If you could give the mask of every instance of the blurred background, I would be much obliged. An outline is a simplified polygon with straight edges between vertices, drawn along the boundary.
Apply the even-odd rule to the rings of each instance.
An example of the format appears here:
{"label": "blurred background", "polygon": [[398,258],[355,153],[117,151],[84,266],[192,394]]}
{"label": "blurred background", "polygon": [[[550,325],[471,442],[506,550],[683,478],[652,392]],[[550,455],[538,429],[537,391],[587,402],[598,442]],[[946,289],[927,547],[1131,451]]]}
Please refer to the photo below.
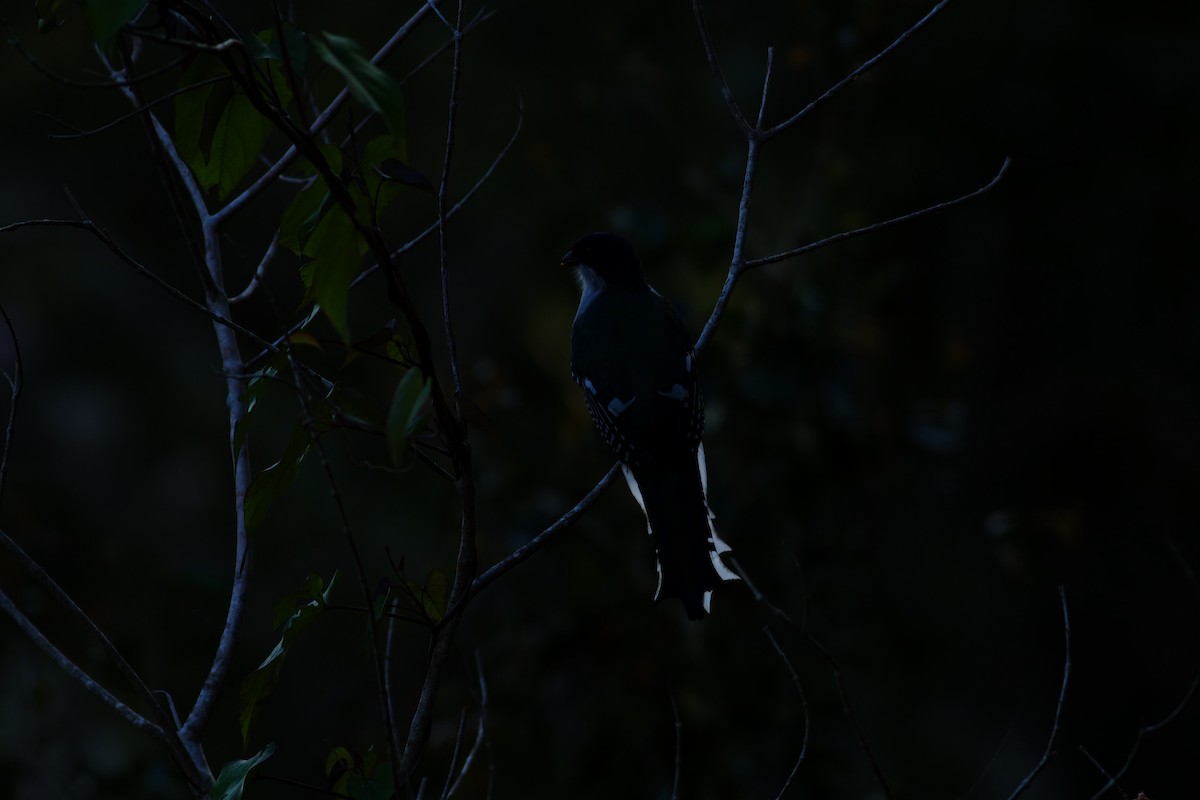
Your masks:
{"label": "blurred background", "polygon": [[[1055,755],[1026,798],[1092,797],[1139,743],[1138,731],[1176,711],[1200,672],[1200,546],[1200,396],[1196,205],[1200,11],[1170,3],[984,2],[952,4],[911,42],[763,152],[748,238],[749,256],[762,256],[963,194],[987,182],[1009,155],[1013,166],[994,192],[951,211],[746,274],[701,364],[707,398],[710,499],[721,530],[761,589],[834,655],[854,713],[896,797],[1007,798],[1045,750],[1065,659],[1058,584],[1070,604],[1072,673]],[[465,192],[510,137],[523,102],[525,127],[511,154],[450,229],[453,301],[469,396],[488,421],[474,439],[480,484],[481,566],[502,558],[570,508],[611,465],[569,376],[568,334],[578,290],[558,259],[583,232],[614,229],[637,244],[650,279],[700,332],[728,267],[745,147],[712,82],[688,3],[497,1],[494,16],[466,39],[453,194]],[[769,623],[806,690],[810,748],[788,797],[882,798],[883,793],[838,695],[834,668],[805,638],[761,615],[745,591],[723,592],[708,622],[689,624],[675,603],[651,606],[655,575],[642,519],[624,488],[617,485],[574,527],[480,596],[463,619],[423,769],[441,786],[463,708],[473,732],[483,667],[496,797],[670,797],[675,767],[674,697],[681,725],[680,798],[773,798],[800,753],[806,712],[788,671],[761,630]],[[0,525],[42,562],[113,637],[149,682],[189,709],[222,623],[234,557],[223,387],[211,327],[77,230],[33,229],[0,237],[0,299],[18,334],[25,378],[7,465]],[[43,77],[12,47],[0,49],[0,222],[76,215],[62,187],[131,254],[193,297],[202,295],[137,120],[81,140],[47,136],[101,125],[129,111],[116,90],[69,87]],[[187,794],[164,753],[70,681],[7,620],[0,622],[0,796],[16,798],[175,798]],[[206,741],[214,765],[278,744],[262,772],[318,785],[331,747],[369,748],[382,740],[357,614],[329,612],[299,640],[244,752],[238,732],[236,685],[225,692]],[[781,120],[890,42],[932,6],[908,0],[711,2],[706,15],[730,85],[749,113],[756,107],[767,45],[777,49],[767,120]],[[377,438],[328,437],[359,541],[377,580],[403,555],[410,578],[451,567],[457,539],[453,494],[419,466],[398,476],[360,467],[386,458]],[[272,607],[313,574],[351,568],[327,485],[313,462],[273,509],[257,540],[256,580],[236,669],[240,680],[273,648]],[[1120,787],[1156,800],[1196,795],[1200,704],[1142,739]],[[443,155],[449,60],[444,57],[405,84],[411,164],[436,177]],[[54,36],[38,36],[32,5],[3,4],[8,28],[48,70],[90,81],[97,64],[74,6]],[[78,628],[4,556],[0,585],[70,656],[120,686]],[[416,5],[356,1],[337,10],[297,3],[299,25],[352,36],[371,52]],[[283,186],[234,221],[225,250],[231,288],[247,282],[290,194]],[[265,294],[239,308],[239,321],[269,336],[297,317],[301,291],[292,266],[278,263]],[[249,437],[256,469],[275,462],[299,413],[285,387],[266,392]],[[312,356],[384,408],[398,374],[343,357],[335,343]],[[402,265],[436,330],[436,249],[416,247]],[[412,708],[428,637],[412,626],[399,638],[401,706]],[[353,296],[351,327],[365,337],[393,316],[377,278]],[[411,191],[387,222],[397,244],[434,220],[434,197]],[[437,21],[427,22],[387,66],[400,77],[447,38]],[[228,9],[247,32],[268,27],[266,9]],[[263,779],[248,797],[310,796]],[[460,796],[483,797],[487,770],[479,766]],[[14,367],[12,341],[0,334],[0,366]],[[175,88],[166,75],[148,96]]]}

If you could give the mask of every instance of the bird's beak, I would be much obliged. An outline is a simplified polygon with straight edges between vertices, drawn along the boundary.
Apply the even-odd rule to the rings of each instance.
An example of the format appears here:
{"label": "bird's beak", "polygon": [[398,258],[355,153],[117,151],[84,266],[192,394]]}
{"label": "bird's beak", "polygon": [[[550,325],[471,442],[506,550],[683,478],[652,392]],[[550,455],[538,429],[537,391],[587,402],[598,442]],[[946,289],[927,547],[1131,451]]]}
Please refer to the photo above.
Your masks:
{"label": "bird's beak", "polygon": [[579,264],[579,260],[574,256],[573,251],[569,251],[561,258],[560,266],[567,267],[574,267]]}

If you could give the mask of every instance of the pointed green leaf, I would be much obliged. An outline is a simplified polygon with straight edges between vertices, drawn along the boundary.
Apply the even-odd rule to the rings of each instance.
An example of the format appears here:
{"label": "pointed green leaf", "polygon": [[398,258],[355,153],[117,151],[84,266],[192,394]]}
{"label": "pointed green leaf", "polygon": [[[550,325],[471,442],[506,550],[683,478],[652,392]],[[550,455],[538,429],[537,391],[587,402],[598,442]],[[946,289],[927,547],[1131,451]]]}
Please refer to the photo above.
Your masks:
{"label": "pointed green leaf", "polygon": [[339,209],[330,209],[319,222],[306,243],[304,251],[312,260],[302,268],[310,297],[315,300],[344,341],[350,341],[347,312],[350,283],[357,274],[366,245],[358,234],[353,221]]}
{"label": "pointed green leaf", "polygon": [[353,96],[365,107],[384,116],[400,159],[406,160],[405,118],[403,97],[399,84],[387,73],[371,62],[364,54],[358,44],[351,39],[326,32],[311,37],[312,49],[319,58],[342,75]]}
{"label": "pointed green leaf", "polygon": [[404,163],[397,159],[385,159],[376,169],[377,174],[384,180],[415,187],[431,193],[435,191],[431,182],[427,176],[419,170]]}
{"label": "pointed green leaf", "polygon": [[252,481],[246,496],[244,510],[246,527],[249,534],[254,535],[265,517],[271,503],[284,491],[292,485],[311,444],[309,432],[303,425],[298,425],[292,434],[280,460],[256,475]]}
{"label": "pointed green leaf", "polygon": [[[256,110],[246,96],[239,92],[232,96],[222,112],[212,136],[211,148],[208,153],[206,172],[202,180],[206,187],[217,186],[219,195],[223,199],[229,195],[257,160],[265,145],[272,128],[271,123]],[[216,92],[210,102],[216,99]]]}
{"label": "pointed green leaf", "polygon": [[248,732],[261,706],[272,692],[281,672],[284,657],[295,638],[328,608],[329,598],[338,576],[336,570],[322,592],[320,576],[310,575],[303,590],[285,598],[275,607],[276,627],[280,618],[285,618],[279,642],[258,668],[243,681],[239,694],[239,724],[244,746],[248,739]]}
{"label": "pointed green leaf", "polygon": [[106,53],[110,53],[122,28],[136,17],[147,4],[148,0],[83,0],[83,12],[88,28],[96,42]]}
{"label": "pointed green leaf", "polygon": [[307,34],[285,20],[282,24],[284,36],[281,44],[274,29],[266,29],[247,41],[248,50],[255,59],[267,59],[277,61],[290,61],[293,69],[297,74],[303,74],[308,62],[310,48]]}
{"label": "pointed green leaf", "polygon": [[38,17],[37,25],[39,33],[45,34],[61,28],[63,23],[56,13],[66,0],[35,0],[35,12]]}
{"label": "pointed green leaf", "polygon": [[356,772],[350,774],[345,784],[345,793],[355,800],[387,800],[394,796],[394,784],[391,771],[386,765],[381,765],[374,773],[370,781],[365,780],[362,775]]}
{"label": "pointed green leaf", "polygon": [[249,759],[229,762],[223,766],[217,779],[210,791],[210,797],[214,800],[241,800],[243,794],[245,781],[251,770],[270,757],[275,752],[275,744],[271,743]]}
{"label": "pointed green leaf", "polygon": [[386,425],[386,438],[393,463],[397,466],[401,466],[407,441],[421,417],[421,412],[428,397],[431,386],[425,382],[419,370],[410,368],[399,381],[391,402]]}

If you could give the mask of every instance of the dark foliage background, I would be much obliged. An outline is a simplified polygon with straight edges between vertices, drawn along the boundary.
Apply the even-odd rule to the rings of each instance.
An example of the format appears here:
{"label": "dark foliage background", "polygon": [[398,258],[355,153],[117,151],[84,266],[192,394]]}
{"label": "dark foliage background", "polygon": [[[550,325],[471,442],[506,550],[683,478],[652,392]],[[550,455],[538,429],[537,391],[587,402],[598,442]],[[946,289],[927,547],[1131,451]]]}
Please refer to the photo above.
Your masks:
{"label": "dark foliage background", "polygon": [[[1056,584],[1066,584],[1073,624],[1072,678],[1057,755],[1027,798],[1089,797],[1104,781],[1079,748],[1113,771],[1124,761],[1140,725],[1168,715],[1200,669],[1198,587],[1181,563],[1200,565],[1197,206],[1200,69],[1195,9],[1167,3],[985,2],[953,4],[929,29],[794,132],[767,146],[748,244],[754,257],[955,196],[987,181],[1008,154],[1015,163],[1000,188],[964,208],[748,274],[702,363],[710,409],[708,443],[713,508],[745,567],[839,659],[852,704],[898,797],[1005,797],[1042,754],[1064,659]],[[493,428],[477,435],[484,563],[501,558],[571,506],[609,466],[568,375],[567,335],[577,291],[557,258],[584,231],[613,228],[637,242],[652,279],[698,331],[725,276],[744,148],[713,85],[686,2],[501,2],[498,15],[467,40],[456,187],[464,190],[507,138],[522,96],[526,129],[509,160],[453,227],[454,296],[470,394]],[[211,329],[79,232],[35,230],[0,238],[0,299],[17,326],[26,374],[0,524],[33,552],[110,632],[151,683],[191,701],[222,623],[233,551],[224,410]],[[674,766],[673,693],[683,722],[682,798],[773,797],[800,749],[802,706],[749,598],[728,591],[706,624],[689,625],[674,606],[651,607],[651,553],[633,502],[613,489],[574,529],[485,593],[466,615],[426,766],[439,786],[462,707],[473,708],[475,651],[488,682],[497,797],[669,797]],[[83,141],[49,141],[62,128],[40,112],[91,128],[128,111],[116,92],[68,88],[42,78],[11,48],[0,50],[0,221],[74,215],[62,185],[133,254],[192,295],[199,291],[135,120]],[[15,797],[181,797],[164,755],[67,680],[7,622],[0,625],[0,796]],[[767,45],[776,45],[778,70],[768,114],[781,118],[885,45],[929,7],[909,0],[710,3],[708,17],[730,81],[747,106],[756,98]],[[356,618],[327,617],[299,644],[250,744],[279,743],[264,771],[316,783],[331,746],[367,747],[381,738]],[[239,674],[252,670],[271,648],[271,607],[310,574],[349,564],[323,480],[311,465],[260,534],[257,576]],[[399,478],[354,469],[338,446],[352,516],[382,576],[385,544],[417,574],[452,564],[453,495],[419,468]],[[840,705],[829,666],[799,636],[776,630],[809,694],[813,741],[794,796],[875,797],[880,791]],[[1144,742],[1122,786],[1155,799],[1195,796],[1200,713],[1194,705]],[[407,85],[412,162],[432,175],[441,163],[447,82],[444,62]],[[39,39],[29,5],[5,4],[7,23],[48,67],[71,76],[93,66],[79,24]],[[0,584],[82,663],[101,664],[79,633],[3,559]],[[303,3],[310,24],[353,36],[370,48],[399,17],[386,3],[358,2],[336,13]],[[231,274],[248,277],[285,199],[281,194],[239,220]],[[282,389],[251,441],[258,468],[275,461],[297,410]],[[241,756],[232,691],[212,727],[214,763]],[[382,283],[368,283],[351,312],[360,334],[387,318]],[[436,253],[422,246],[404,264],[434,316]],[[415,194],[394,221],[397,242],[433,220],[433,200]],[[391,66],[401,75],[445,36],[430,24]],[[425,639],[406,631],[402,678],[415,694]],[[244,310],[248,326],[277,331],[277,312],[264,300]],[[288,315],[300,291],[283,271],[274,275],[278,313]],[[251,797],[292,797],[297,790],[259,781]],[[482,797],[482,770],[466,795]]]}

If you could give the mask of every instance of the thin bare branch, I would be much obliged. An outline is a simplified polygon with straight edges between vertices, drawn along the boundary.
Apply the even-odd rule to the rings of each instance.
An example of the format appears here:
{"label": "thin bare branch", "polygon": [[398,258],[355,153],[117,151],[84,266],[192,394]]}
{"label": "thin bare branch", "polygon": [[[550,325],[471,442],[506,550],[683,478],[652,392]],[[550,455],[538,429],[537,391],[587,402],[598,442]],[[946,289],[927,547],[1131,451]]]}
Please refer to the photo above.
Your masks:
{"label": "thin bare branch", "polygon": [[692,0],[693,15],[694,15],[704,48],[707,60],[731,116],[746,135],[752,136],[754,131],[738,105],[720,67],[716,53],[707,29],[700,0]]}
{"label": "thin bare branch", "polygon": [[[449,179],[455,142],[463,35],[463,1],[459,0],[456,24],[452,27],[454,44],[448,105],[448,117],[443,164],[438,189],[439,270],[444,331],[454,390],[455,411],[459,424],[463,425],[462,408],[463,393],[457,344],[453,329],[450,294],[447,231],[447,200]],[[430,8],[445,22],[445,18],[436,6],[429,4]]]}
{"label": "thin bare branch", "polygon": [[155,69],[130,79],[115,80],[85,81],[67,78],[56,73],[38,61],[24,46],[8,25],[6,20],[0,17],[0,26],[5,29],[7,41],[30,66],[47,78],[62,85],[84,88],[106,88],[135,85],[149,80],[173,70],[190,56],[185,54]]}
{"label": "thin bare branch", "polygon": [[810,717],[807,699],[800,677],[769,628],[764,626],[763,631],[775,651],[783,662],[792,678],[794,684],[800,697],[804,716],[804,730],[801,748],[794,766],[777,796],[775,800],[781,800],[797,774],[806,757],[809,743],[810,727]]}
{"label": "thin bare branch", "polygon": [[[72,616],[82,624],[134,691],[159,720],[156,726],[159,730],[155,735],[164,742],[191,783],[196,786],[204,786],[212,782],[212,776],[203,774],[190,756],[187,748],[175,730],[171,713],[160,704],[144,681],[104,632],[59,584],[14,540],[4,531],[0,529],[0,545],[16,558],[21,567],[49,592]],[[118,708],[118,712],[128,717]]]}
{"label": "thin bare branch", "polygon": [[88,691],[97,697],[105,704],[123,717],[138,730],[149,733],[158,740],[165,741],[166,733],[161,727],[143,717],[121,701],[67,657],[45,637],[32,621],[25,617],[6,594],[0,589],[0,608],[10,616],[28,637],[68,674]]}
{"label": "thin bare branch", "polygon": [[451,792],[451,787],[455,777],[455,770],[458,765],[458,758],[462,743],[465,731],[467,709],[463,708],[460,713],[460,719],[454,744],[443,790],[440,796],[440,800],[448,800]]}
{"label": "thin bare branch", "polygon": [[774,47],[767,47],[767,61],[765,70],[759,110],[755,127],[756,131],[762,129],[768,96],[770,80],[772,75],[774,60]]}
{"label": "thin bare branch", "polygon": [[265,276],[266,270],[278,251],[279,231],[277,230],[273,236],[249,283],[240,293],[229,298],[231,305],[248,300],[258,288]]}
{"label": "thin bare branch", "polygon": [[671,800],[678,800],[681,777],[682,757],[682,724],[677,703],[672,692],[668,688],[668,697],[671,707],[673,720],[675,752],[674,757],[674,770],[671,796]]}
{"label": "thin bare branch", "polygon": [[520,547],[485,571],[474,580],[471,589],[472,596],[477,594],[500,577],[531,556],[578,519],[583,513],[589,509],[613,481],[617,474],[619,465],[615,463],[589,492],[573,507],[526,544]]}
{"label": "thin bare branch", "polygon": [[480,695],[476,736],[471,748],[464,759],[458,774],[454,781],[443,794],[442,800],[450,800],[458,789],[470,770],[479,751],[487,740],[487,704],[486,685],[482,671],[481,661],[477,650],[476,655],[476,665],[478,674],[479,690]]}
{"label": "thin bare branch", "polygon": [[1141,726],[1138,731],[1133,744],[1130,749],[1125,761],[1115,775],[1108,772],[1092,755],[1086,748],[1080,746],[1079,750],[1092,764],[1100,773],[1106,782],[1098,791],[1091,796],[1090,800],[1098,800],[1115,787],[1125,800],[1129,800],[1129,796],[1122,788],[1119,783],[1120,779],[1132,764],[1146,731],[1145,726]]}
{"label": "thin bare branch", "polygon": [[1012,163],[1011,158],[1006,157],[996,175],[986,184],[968,193],[948,201],[942,202],[896,217],[849,231],[842,232],[790,250],[770,256],[750,260],[745,263],[744,270],[748,270],[762,266],[787,260],[844,240],[875,232],[928,215],[939,212],[969,201],[990,191],[1000,182]]}
{"label": "thin bare branch", "polygon": [[[1130,750],[1120,769],[1111,776],[1084,750],[1085,755],[1091,760],[1106,778],[1106,783],[1092,796],[1091,800],[1096,800],[1115,787],[1120,789],[1118,782],[1131,766],[1145,735],[1157,732],[1175,720],[1190,702],[1200,684],[1200,668],[1199,666],[1188,688],[1178,703],[1158,723],[1140,725]],[[1200,583],[1194,570],[1180,552],[1174,541],[1167,539],[1165,544],[1187,577],[1189,584],[1200,600]]]}
{"label": "thin bare branch", "polygon": [[1054,751],[1054,747],[1060,727],[1060,723],[1068,686],[1071,666],[1070,625],[1065,588],[1060,585],[1059,592],[1062,610],[1064,637],[1065,641],[1064,662],[1060,691],[1056,705],[1052,727],[1044,752],[1038,763],[1029,772],[1009,796],[1008,800],[1014,800],[1027,790],[1032,783],[1048,763]]}
{"label": "thin bare branch", "polygon": [[725,282],[712,311],[693,348],[698,352],[705,346],[713,334],[730,301],[737,282],[744,270],[744,248],[753,188],[756,175],[758,157],[761,141],[752,134],[747,137],[747,150],[742,193],[740,199],[733,251]]}
{"label": "thin bare branch", "polygon": [[903,33],[888,46],[854,70],[840,81],[829,88],[818,98],[784,121],[762,132],[763,138],[769,138],[784,131],[805,117],[821,104],[840,93],[844,88],[867,72],[898,48],[914,34],[923,27],[948,4],[951,0],[941,0],[923,17]]}
{"label": "thin bare branch", "polygon": [[61,124],[73,129],[73,133],[65,134],[48,134],[48,138],[55,139],[76,139],[87,138],[109,130],[122,123],[138,117],[170,99],[198,88],[231,79],[230,75],[222,75],[198,81],[194,84],[171,91],[138,107],[133,111],[117,118],[97,128],[86,130],[75,128],[56,118],[50,117]]}
{"label": "thin bare branch", "polygon": [[[149,279],[173,297],[217,324],[243,335],[274,353],[279,351],[280,347],[266,340],[254,332],[235,322],[227,316],[212,311],[205,305],[193,299],[157,275],[127,254],[105,231],[90,220],[38,219],[20,221],[0,227],[0,234],[12,232],[23,228],[40,227],[64,227],[87,231],[98,239],[125,264],[144,277]],[[230,374],[242,374],[240,371]]]}
{"label": "thin bare branch", "polygon": [[[368,651],[371,659],[388,744],[389,762],[393,772],[393,778],[398,789],[404,786],[398,764],[400,752],[396,726],[393,720],[389,688],[387,646],[381,651],[378,639],[378,625],[374,610],[374,600],[369,574],[360,550],[347,507],[330,460],[317,428],[307,422],[315,417],[302,383],[302,374],[289,348],[289,359],[306,428],[312,446],[318,455],[320,465],[340,522],[341,532],[352,557],[365,608],[369,610],[366,615]],[[394,623],[389,619],[389,629]]]}
{"label": "thin bare branch", "polygon": [[745,584],[761,607],[804,637],[815,650],[829,663],[843,708],[843,712],[853,729],[861,747],[884,794],[890,800],[894,797],[889,784],[876,755],[851,706],[848,692],[845,686],[840,666],[833,654],[810,633],[805,626],[799,625],[785,612],[767,598],[750,579],[747,572],[736,559],[731,557],[727,561]]}
{"label": "thin bare branch", "polygon": [[10,385],[10,400],[8,420],[6,424],[3,443],[0,447],[0,508],[3,504],[3,495],[10,451],[15,429],[15,423],[23,382],[23,364],[18,337],[14,325],[5,308],[0,303],[0,313],[6,325],[14,351],[14,363],[12,375],[4,374]]}

